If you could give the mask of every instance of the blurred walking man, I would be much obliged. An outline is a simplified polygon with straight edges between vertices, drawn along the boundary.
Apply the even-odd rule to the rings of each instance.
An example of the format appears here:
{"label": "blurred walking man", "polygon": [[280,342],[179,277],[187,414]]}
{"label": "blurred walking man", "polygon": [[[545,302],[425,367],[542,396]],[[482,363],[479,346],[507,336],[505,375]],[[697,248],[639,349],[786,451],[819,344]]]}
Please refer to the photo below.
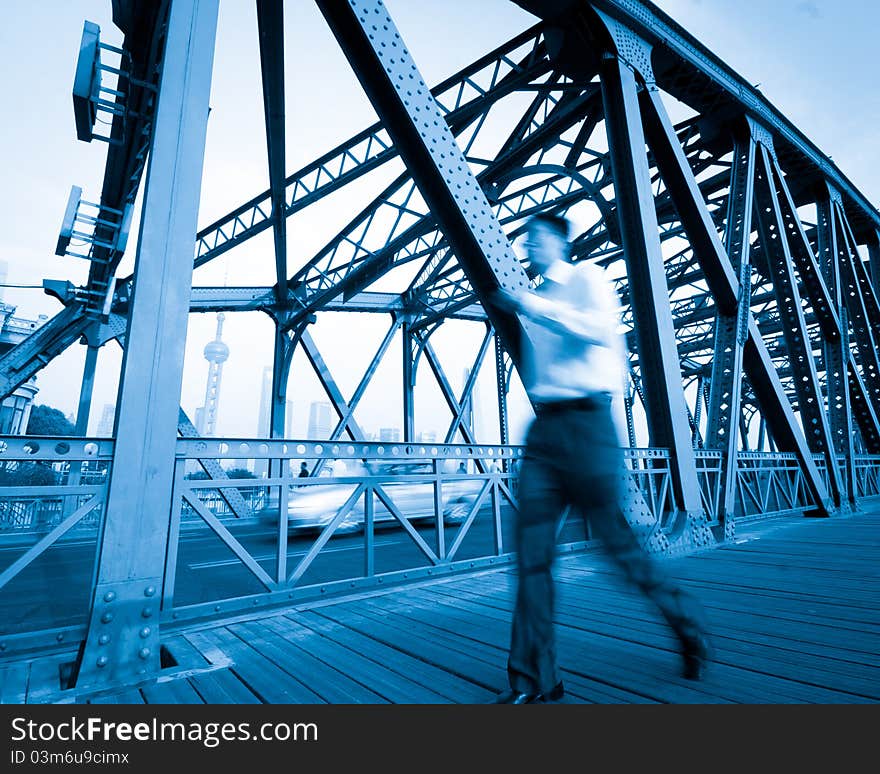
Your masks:
{"label": "blurred walking man", "polygon": [[569,222],[561,217],[541,214],[529,221],[526,244],[531,274],[543,278],[537,290],[512,295],[501,291],[495,302],[533,322],[529,337],[523,337],[522,377],[537,416],[528,431],[518,490],[519,508],[515,534],[518,569],[518,584],[508,664],[509,690],[498,696],[495,703],[525,704],[559,700],[565,695],[555,649],[553,567],[556,550],[556,529],[562,509],[570,505],[590,521],[593,532],[628,579],[656,604],[680,641],[685,678],[700,679],[709,655],[698,606],[673,583],[643,548],[622,514],[620,501],[623,464],[621,437],[611,411],[612,395],[622,390],[625,347],[619,330],[620,310],[618,296],[598,265],[569,263]]}

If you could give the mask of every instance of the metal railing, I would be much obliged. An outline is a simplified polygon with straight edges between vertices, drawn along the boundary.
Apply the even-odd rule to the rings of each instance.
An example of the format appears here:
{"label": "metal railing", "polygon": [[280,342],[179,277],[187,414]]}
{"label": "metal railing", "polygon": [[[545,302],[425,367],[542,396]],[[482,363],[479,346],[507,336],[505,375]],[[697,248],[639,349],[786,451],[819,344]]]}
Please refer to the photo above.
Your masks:
{"label": "metal railing", "polygon": [[718,451],[700,450],[695,450],[695,455],[698,481],[700,488],[701,499],[705,512],[710,523],[718,523],[720,519],[721,482],[722,464],[722,453]]}
{"label": "metal railing", "polygon": [[[524,449],[515,446],[240,440],[178,438],[163,599],[163,620],[180,622],[339,593],[511,562],[517,477]],[[113,455],[111,439],[0,437],[0,657],[10,635],[74,640],[85,625]],[[791,453],[739,453],[735,518],[746,519],[802,512],[813,506],[797,461]],[[668,449],[626,449],[627,517],[644,532],[669,531],[676,519]],[[700,449],[695,453],[703,507],[710,521],[719,519],[722,454]],[[854,460],[858,498],[880,496],[880,455],[860,455]],[[559,523],[559,551],[574,551],[589,544],[581,519],[571,514]],[[264,476],[214,479],[193,475],[200,461],[216,461],[224,471],[265,469]],[[301,460],[311,470],[319,460],[324,473],[312,479],[297,476]],[[236,490],[248,507],[235,510],[226,500]],[[823,459],[814,460],[827,481]]]}
{"label": "metal railing", "polygon": [[880,455],[855,455],[854,460],[854,466],[857,498],[875,497],[880,496]]}
{"label": "metal railing", "polygon": [[736,519],[742,519],[801,512],[815,505],[807,490],[802,472],[796,457],[793,453],[764,453],[742,452],[737,455],[737,482]]}

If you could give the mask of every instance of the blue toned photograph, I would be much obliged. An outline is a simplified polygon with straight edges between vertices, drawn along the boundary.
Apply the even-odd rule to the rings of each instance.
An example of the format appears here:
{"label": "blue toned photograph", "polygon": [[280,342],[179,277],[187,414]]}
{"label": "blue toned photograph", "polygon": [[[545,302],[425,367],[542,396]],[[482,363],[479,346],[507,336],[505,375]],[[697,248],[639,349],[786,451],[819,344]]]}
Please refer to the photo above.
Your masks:
{"label": "blue toned photograph", "polygon": [[[370,707],[348,721],[381,750],[417,719],[451,745],[458,738],[429,716],[386,716],[376,705],[453,706],[444,723],[501,723],[514,738],[525,714],[547,728],[580,705],[621,705],[878,705],[880,693],[880,108],[876,60],[880,4],[854,0],[49,0],[5,4],[0,44],[5,105],[0,140],[0,701],[15,708],[4,761],[17,764],[124,764],[122,742],[190,742],[212,757],[246,739],[275,749],[337,736],[323,707]],[[69,727],[27,725],[36,705],[74,705]],[[164,724],[143,705],[199,707],[198,724]],[[222,722],[221,705],[252,705],[226,729]],[[91,705],[129,705],[124,725],[105,726],[113,709]],[[285,708],[263,724],[260,704]]]}

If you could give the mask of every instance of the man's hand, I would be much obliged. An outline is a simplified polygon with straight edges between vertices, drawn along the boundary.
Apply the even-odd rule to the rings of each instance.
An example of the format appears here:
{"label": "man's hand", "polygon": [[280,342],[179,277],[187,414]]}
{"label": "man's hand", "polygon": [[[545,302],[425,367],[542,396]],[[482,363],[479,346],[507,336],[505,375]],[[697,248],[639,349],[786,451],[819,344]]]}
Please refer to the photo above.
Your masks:
{"label": "man's hand", "polygon": [[522,295],[516,294],[499,287],[491,296],[490,300],[492,304],[502,309],[515,313],[521,313],[523,310]]}

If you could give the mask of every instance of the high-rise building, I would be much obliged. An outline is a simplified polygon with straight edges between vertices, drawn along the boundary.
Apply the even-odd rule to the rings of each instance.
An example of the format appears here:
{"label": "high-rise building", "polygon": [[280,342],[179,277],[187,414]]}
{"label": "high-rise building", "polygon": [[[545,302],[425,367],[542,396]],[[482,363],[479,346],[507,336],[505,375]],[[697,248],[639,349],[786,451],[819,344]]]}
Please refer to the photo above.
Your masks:
{"label": "high-rise building", "polygon": [[[478,394],[476,381],[470,395],[461,403],[462,411],[462,420],[461,424],[469,430],[472,437],[475,435],[475,412],[474,408],[478,403]],[[463,377],[462,386],[466,385],[471,373],[471,368],[465,367],[463,371]]]}
{"label": "high-rise building", "polygon": [[96,434],[100,437],[113,437],[116,408],[116,404],[104,404],[101,417],[97,427]]}
{"label": "high-rise building", "polygon": [[329,439],[331,431],[331,405],[327,402],[314,401],[310,405],[308,428],[308,438],[312,440],[324,440]]}
{"label": "high-rise building", "polygon": [[[39,392],[35,375],[19,386],[7,397],[0,402],[0,434],[25,434],[35,396]],[[37,319],[27,319],[15,316],[16,306],[0,301],[0,355],[11,349],[44,324],[47,319],[47,315],[39,315]],[[0,282],[5,282],[6,262],[0,261]]]}
{"label": "high-rise building", "polygon": [[379,429],[379,441],[389,443],[395,443],[400,441],[401,433],[400,428],[394,427],[387,427]]}
{"label": "high-rise building", "polygon": [[271,407],[272,398],[271,397],[273,374],[273,366],[265,366],[262,373],[262,378],[260,392],[260,400],[257,433],[257,437],[264,438],[270,437]]}
{"label": "high-rise building", "polygon": [[437,432],[433,430],[427,430],[419,432],[417,440],[418,443],[435,443],[437,439]]}
{"label": "high-rise building", "polygon": [[209,362],[209,366],[203,410],[200,416],[197,410],[196,427],[200,435],[211,436],[215,434],[219,402],[223,365],[229,356],[229,348],[222,340],[222,329],[225,316],[222,312],[217,314],[217,327],[215,339],[207,344],[204,349],[204,357]]}

